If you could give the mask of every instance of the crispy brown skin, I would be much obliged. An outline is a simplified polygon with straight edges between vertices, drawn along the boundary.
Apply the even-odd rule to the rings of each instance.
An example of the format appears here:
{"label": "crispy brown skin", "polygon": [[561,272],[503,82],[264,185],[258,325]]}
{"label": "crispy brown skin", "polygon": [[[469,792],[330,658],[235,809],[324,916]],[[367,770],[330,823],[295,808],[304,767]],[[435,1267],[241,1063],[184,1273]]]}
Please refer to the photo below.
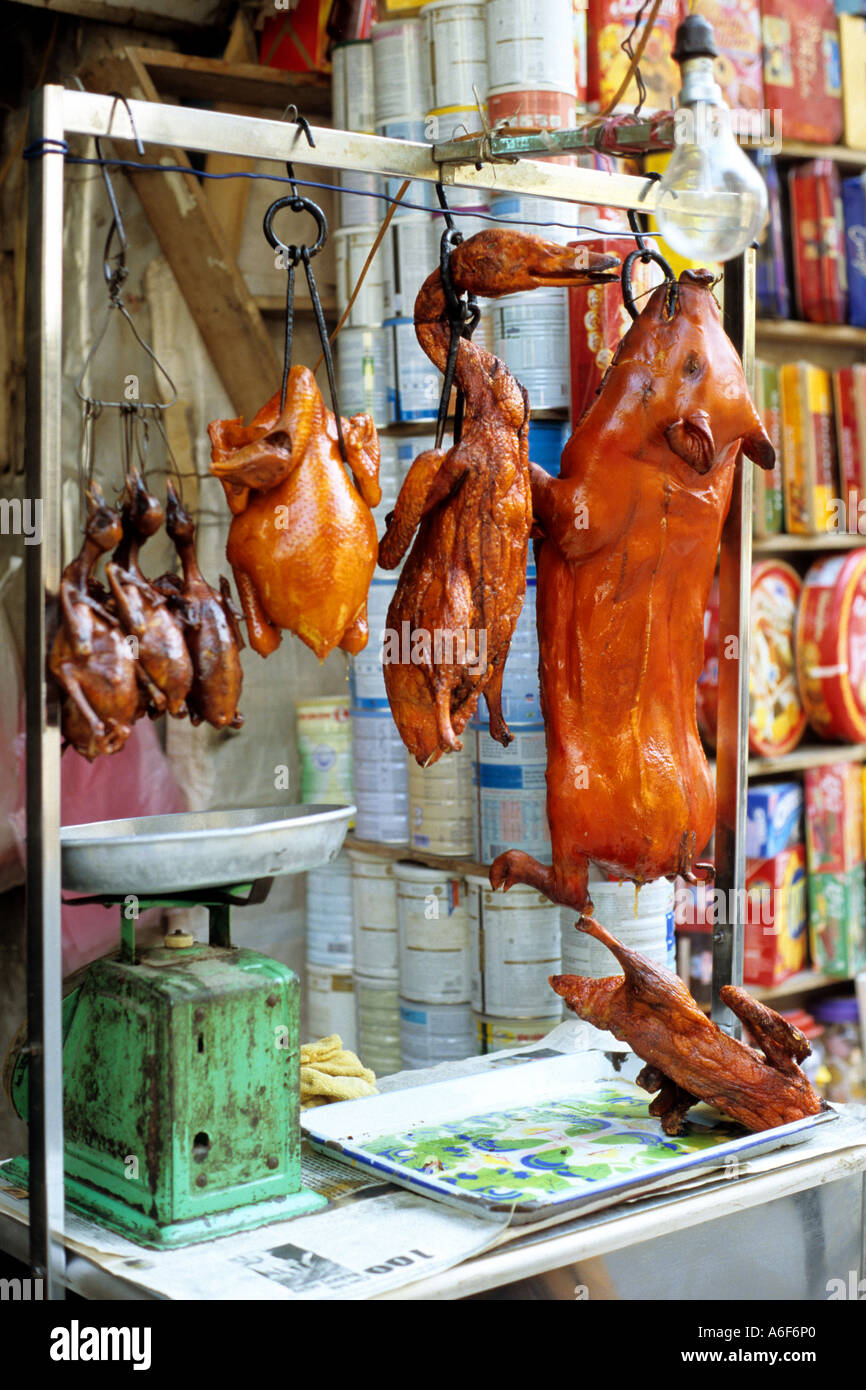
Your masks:
{"label": "crispy brown skin", "polygon": [[60,587],[61,621],[52,646],[48,665],[63,693],[61,708],[61,724],[64,740],[91,762],[98,756],[115,753],[122,747],[140,710],[136,662],[116,617],[104,606],[91,576],[100,557],[119,543],[123,531],[118,511],[106,505],[99,486],[93,483],[88,494],[88,514],[83,545],[77,557],[64,570]]}
{"label": "crispy brown skin", "polygon": [[284,411],[280,414],[278,391],[246,427],[240,419],[211,422],[212,471],[222,482],[233,516],[226,550],[246,618],[250,646],[265,657],[280,644],[282,628],[293,632],[323,660],[335,646],[352,653],[363,650],[368,640],[366,600],[376,561],[377,537],[371,510],[381,499],[378,437],[371,417],[362,414],[341,422],[354,487],[340,458],[334,415],[326,407],[311,370],[297,365],[290,370]]}
{"label": "crispy brown skin", "polygon": [[696,726],[695,691],[703,660],[704,613],[741,442],[750,459],[771,468],[774,453],[748,392],[741,363],[723,328],[706,272],[685,272],[679,281],[677,311],[667,318],[665,288],[657,289],[621,343],[596,400],[578,424],[564,452],[558,480],[531,468],[534,517],[543,534],[536,547],[541,698],[547,739],[547,807],[552,843],[552,866],[541,865],[525,853],[510,851],[497,858],[490,873],[494,888],[524,882],[580,913],[591,907],[587,886],[590,859],[614,876],[641,883],[678,873],[689,876],[714,827],[714,789]]}
{"label": "crispy brown skin", "polygon": [[666,1134],[680,1134],[686,1111],[697,1098],[710,1103],[754,1132],[769,1129],[818,1113],[824,1105],[797,1064],[810,1054],[809,1044],[804,1035],[777,1014],[734,985],[721,990],[723,1000],[755,1037],[761,1052],[727,1035],[703,1013],[679,978],[622,945],[597,921],[585,916],[578,926],[611,949],[626,975],[593,980],[577,976],[552,976],[550,983],[572,1011],[585,1020],[623,1040],[647,1063],[637,1082],[650,1092],[659,1092],[649,1112],[660,1117]]}
{"label": "crispy brown skin", "polygon": [[[528,452],[529,399],[503,362],[471,342],[460,341],[455,378],[467,401],[462,437],[451,449],[425,451],[412,465],[379,548],[379,564],[386,569],[396,568],[418,529],[388,613],[388,632],[398,646],[384,649],[385,681],[392,713],[404,743],[421,766],[435,761],[445,752],[462,748],[459,736],[484,693],[489,712],[491,735],[505,745],[512,739],[501,712],[501,675],[524,598],[531,509]],[[616,258],[594,255],[588,269],[574,251],[516,231],[481,231],[451,251],[450,268],[454,288],[492,297],[542,286],[591,283],[617,264]],[[415,330],[422,348],[442,372],[445,368],[450,334],[441,277],[438,269],[424,282],[415,302]],[[401,644],[404,630],[409,636],[408,661]]]}

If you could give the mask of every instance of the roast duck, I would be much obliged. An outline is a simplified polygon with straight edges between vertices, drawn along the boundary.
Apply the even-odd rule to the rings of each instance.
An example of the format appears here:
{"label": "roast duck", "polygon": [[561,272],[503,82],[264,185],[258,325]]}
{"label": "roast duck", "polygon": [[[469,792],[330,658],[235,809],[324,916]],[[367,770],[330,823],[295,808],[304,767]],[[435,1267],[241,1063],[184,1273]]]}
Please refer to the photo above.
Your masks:
{"label": "roast duck", "polygon": [[748,391],[739,357],[724,331],[708,271],[684,271],[679,280],[657,288],[621,342],[599,391],[564,450],[559,479],[531,465],[533,515],[542,537],[536,546],[541,699],[547,743],[547,811],[552,843],[552,866],[543,865],[523,852],[509,851],[495,859],[490,876],[494,887],[525,883],[580,914],[591,909],[587,878],[590,859],[611,875],[641,884],[671,874],[692,877],[697,857],[709,841],[714,825],[714,788],[696,725],[696,688],[703,661],[703,618],[740,448],[762,467],[771,469],[775,454]]}
{"label": "roast duck", "polygon": [[[462,438],[450,449],[426,450],[412,463],[379,548],[379,565],[395,569],[416,536],[389,609],[383,655],[385,680],[391,711],[405,745],[422,766],[436,761],[443,752],[461,749],[460,734],[484,693],[492,736],[505,745],[512,739],[500,709],[503,668],[525,593],[528,543],[532,520],[528,450],[529,403],[525,392],[503,362],[472,342],[460,340],[454,379],[466,398]],[[617,258],[560,246],[516,231],[490,230],[478,233],[450,251],[450,275],[454,289],[492,298],[542,287],[578,285],[609,280]],[[446,297],[439,269],[422,285],[414,306],[416,336],[425,353],[444,372],[450,339]]]}
{"label": "roast duck", "polygon": [[311,370],[297,365],[289,373],[284,409],[280,412],[280,391],[275,394],[246,427],[240,418],[211,422],[212,471],[222,483],[233,516],[226,549],[246,621],[250,646],[265,657],[279,646],[282,628],[295,633],[322,660],[336,647],[356,654],[368,640],[366,601],[376,563],[377,535],[371,511],[380,502],[378,437],[372,420],[366,413],[341,421],[351,478],[341,460],[335,418],[325,405]]}
{"label": "roast duck", "polygon": [[687,1111],[698,1099],[709,1103],[753,1131],[769,1129],[819,1113],[825,1107],[798,1065],[812,1050],[804,1035],[778,1014],[733,985],[722,986],[721,999],[748,1029],[760,1051],[733,1038],[707,1018],[678,977],[625,947],[594,919],[584,916],[579,927],[606,945],[622,966],[625,975],[594,979],[566,975],[551,977],[551,985],[579,1017],[627,1042],[647,1064],[636,1079],[639,1085],[656,1096],[649,1106],[650,1114],[660,1119],[663,1130],[670,1135],[681,1133]]}

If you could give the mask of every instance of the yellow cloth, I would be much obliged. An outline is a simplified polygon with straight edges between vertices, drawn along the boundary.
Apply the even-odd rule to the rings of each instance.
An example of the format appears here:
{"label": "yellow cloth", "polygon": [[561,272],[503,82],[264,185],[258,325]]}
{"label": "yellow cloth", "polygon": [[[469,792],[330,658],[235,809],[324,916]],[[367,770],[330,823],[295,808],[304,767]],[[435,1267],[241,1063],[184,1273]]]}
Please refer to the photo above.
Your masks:
{"label": "yellow cloth", "polygon": [[300,1046],[301,1110],[334,1101],[357,1099],[376,1094],[375,1073],[363,1065],[354,1053],[343,1048],[342,1039],[337,1035],[332,1035],[313,1043]]}

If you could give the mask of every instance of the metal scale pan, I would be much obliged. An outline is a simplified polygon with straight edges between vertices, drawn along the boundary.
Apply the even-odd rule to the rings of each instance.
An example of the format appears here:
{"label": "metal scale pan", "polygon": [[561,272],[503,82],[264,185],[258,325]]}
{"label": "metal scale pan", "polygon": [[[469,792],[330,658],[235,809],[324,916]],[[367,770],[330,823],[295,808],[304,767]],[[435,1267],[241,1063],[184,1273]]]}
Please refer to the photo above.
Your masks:
{"label": "metal scale pan", "polygon": [[62,884],[66,890],[89,893],[122,894],[131,891],[149,895],[216,887],[305,872],[335,859],[340,850],[355,806],[304,805],[170,814],[66,826],[61,829]]}

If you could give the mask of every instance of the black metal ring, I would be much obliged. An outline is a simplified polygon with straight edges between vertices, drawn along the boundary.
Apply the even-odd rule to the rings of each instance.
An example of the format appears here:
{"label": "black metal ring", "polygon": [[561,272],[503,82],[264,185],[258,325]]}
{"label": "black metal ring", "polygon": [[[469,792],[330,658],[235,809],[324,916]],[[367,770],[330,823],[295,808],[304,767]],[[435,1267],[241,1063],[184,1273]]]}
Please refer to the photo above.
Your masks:
{"label": "black metal ring", "polygon": [[[273,249],[285,253],[293,264],[298,264],[305,249],[311,258],[321,250],[328,235],[327,221],[321,208],[312,200],[302,197],[287,197],[276,200],[267,210],[263,220],[264,235]],[[307,211],[312,215],[317,225],[318,233],[315,243],[310,246],[285,245],[272,230],[273,219],[276,213],[286,207],[295,212]]]}

